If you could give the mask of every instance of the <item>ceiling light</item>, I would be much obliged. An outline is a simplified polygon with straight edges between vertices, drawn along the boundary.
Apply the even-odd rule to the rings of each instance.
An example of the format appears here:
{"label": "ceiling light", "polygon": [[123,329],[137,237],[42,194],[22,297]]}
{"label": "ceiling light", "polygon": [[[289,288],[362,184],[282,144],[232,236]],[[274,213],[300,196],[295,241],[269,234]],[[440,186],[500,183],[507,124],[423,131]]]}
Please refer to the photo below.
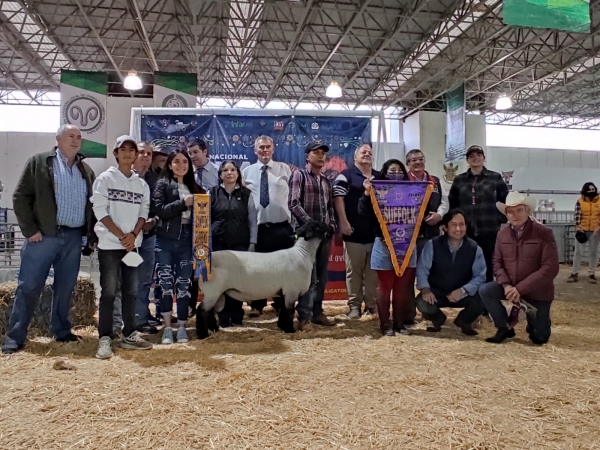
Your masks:
{"label": "ceiling light", "polygon": [[140,78],[135,70],[131,70],[130,72],[129,70],[128,76],[124,79],[123,84],[124,88],[128,90],[138,90],[142,88],[142,82]]}
{"label": "ceiling light", "polygon": [[512,108],[513,104],[511,98],[505,95],[501,95],[498,99],[496,103],[496,109],[499,110],[507,110],[511,108]]}
{"label": "ceiling light", "polygon": [[342,97],[342,90],[341,88],[336,81],[333,81],[328,87],[326,91],[326,97],[333,98],[338,98]]}

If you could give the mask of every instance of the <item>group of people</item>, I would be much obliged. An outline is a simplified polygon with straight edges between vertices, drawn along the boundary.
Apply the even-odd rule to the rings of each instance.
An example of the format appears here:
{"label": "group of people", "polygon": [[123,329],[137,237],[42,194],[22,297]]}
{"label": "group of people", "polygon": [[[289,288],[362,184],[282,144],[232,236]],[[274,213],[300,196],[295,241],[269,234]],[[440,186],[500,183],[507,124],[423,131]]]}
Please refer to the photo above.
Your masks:
{"label": "group of people", "polygon": [[[334,182],[334,200],[344,242],[349,300],[349,318],[354,319],[365,313],[378,313],[382,335],[392,336],[396,333],[408,334],[406,326],[414,323],[416,309],[433,324],[426,331],[438,332],[447,319],[441,308],[462,308],[454,323],[467,335],[477,335],[472,323],[482,314],[491,315],[498,332],[486,340],[499,343],[514,335],[514,320],[510,320],[502,301],[506,300],[518,308],[522,300],[537,309],[537,315],[528,316],[527,332],[534,343],[543,344],[550,338],[550,305],[554,298],[553,281],[559,271],[558,254],[552,231],[531,218],[536,201],[517,192],[510,192],[501,175],[485,168],[485,151],[479,146],[471,146],[465,154],[469,169],[454,179],[448,195],[444,191],[439,179],[425,171],[426,156],[419,150],[411,150],[406,155],[406,166],[396,158],[385,162],[380,172],[372,168],[372,150],[366,145],[356,150],[354,166],[342,172]],[[402,276],[396,274],[369,196],[372,179],[426,181],[432,184],[433,191],[425,210],[424,218],[418,233],[416,250]],[[419,294],[415,299],[415,281]]]}
{"label": "group of people", "polygon": [[[552,281],[558,270],[558,258],[552,231],[530,219],[531,200],[509,190],[499,174],[486,169],[484,149],[472,145],[466,156],[470,169],[456,178],[447,196],[438,178],[425,171],[425,155],[418,149],[406,153],[406,165],[398,159],[387,160],[380,171],[373,169],[373,149],[365,143],[355,151],[353,166],[341,172],[332,183],[322,173],[329,147],[321,142],[310,142],[305,149],[307,166],[292,172],[288,165],[274,160],[275,144],[269,136],[259,136],[254,143],[257,162],[241,170],[234,161],[225,161],[218,167],[210,162],[208,145],[199,139],[188,142],[187,149],[166,153],[125,135],[118,138],[112,151],[117,164],[96,177],[80,155],[81,131],[73,125],[62,125],[57,132],[57,147],[28,160],[13,197],[15,213],[25,238],[19,280],[7,334],[1,347],[4,354],[22,350],[32,315],[51,267],[55,269],[51,328],[57,341],[68,342],[81,339],[72,333],[69,313],[80,262],[82,237],[87,237],[85,252],[97,247],[100,273],[99,334],[98,359],[112,357],[111,341],[118,337],[122,348],[149,349],[153,346],[141,335],[158,332],[157,325],[163,324],[161,343],[188,342],[186,323],[201,288],[193,278],[191,209],[194,194],[210,193],[212,250],[271,252],[294,246],[294,229],[310,220],[324,223],[343,235],[349,301],[349,319],[357,319],[363,314],[378,314],[382,335],[408,334],[407,325],[414,323],[417,308],[432,325],[427,331],[438,332],[447,318],[440,308],[453,307],[465,308],[454,322],[467,336],[477,334],[471,325],[480,314],[489,313],[499,329],[489,342],[501,342],[515,334],[501,300],[517,304],[524,299],[539,310],[537,316],[527,321],[531,341],[542,344],[550,338],[550,305],[553,299]],[[409,266],[402,276],[397,276],[369,197],[372,179],[427,181],[434,186]],[[310,288],[297,302],[298,330],[306,331],[336,323],[322,312],[331,242],[331,236],[321,241],[314,264]],[[241,303],[228,297],[218,319],[221,328],[241,324],[244,316]],[[250,317],[260,316],[268,300],[251,301]],[[149,314],[149,291],[155,278],[156,317]],[[173,313],[174,296],[177,303],[175,336]],[[274,309],[280,308],[281,299],[274,299]],[[415,280],[420,294],[415,298]],[[508,218],[509,226],[499,231]]]}

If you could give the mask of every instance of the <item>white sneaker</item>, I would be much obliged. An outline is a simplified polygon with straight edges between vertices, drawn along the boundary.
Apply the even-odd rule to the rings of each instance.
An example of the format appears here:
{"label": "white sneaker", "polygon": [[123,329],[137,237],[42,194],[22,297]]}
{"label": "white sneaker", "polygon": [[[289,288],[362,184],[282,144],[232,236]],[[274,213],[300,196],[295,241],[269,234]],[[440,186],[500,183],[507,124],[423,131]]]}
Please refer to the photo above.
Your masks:
{"label": "white sneaker", "polygon": [[111,339],[109,336],[105,336],[101,338],[100,337],[98,349],[96,354],[96,358],[101,359],[108,359],[112,357],[113,353],[111,347]]}
{"label": "white sneaker", "polygon": [[177,333],[177,342],[180,343],[185,343],[189,342],[188,336],[185,327],[179,327]]}
{"label": "white sneaker", "polygon": [[173,339],[172,327],[165,327],[163,331],[162,341],[160,342],[165,345],[173,344],[174,340]]}

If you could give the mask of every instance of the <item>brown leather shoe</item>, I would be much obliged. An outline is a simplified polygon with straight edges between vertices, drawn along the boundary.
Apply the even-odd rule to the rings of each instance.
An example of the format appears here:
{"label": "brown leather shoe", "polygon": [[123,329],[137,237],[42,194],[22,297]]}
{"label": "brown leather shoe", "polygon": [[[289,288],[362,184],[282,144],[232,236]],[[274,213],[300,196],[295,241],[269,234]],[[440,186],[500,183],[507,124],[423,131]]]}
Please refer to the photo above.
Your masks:
{"label": "brown leather shoe", "polygon": [[334,326],[336,322],[333,318],[329,318],[322,313],[318,316],[313,318],[312,321],[313,324],[324,326]]}
{"label": "brown leather shoe", "polygon": [[305,332],[310,332],[315,330],[315,329],[311,322],[306,320],[300,320],[299,323],[298,327],[298,331]]}

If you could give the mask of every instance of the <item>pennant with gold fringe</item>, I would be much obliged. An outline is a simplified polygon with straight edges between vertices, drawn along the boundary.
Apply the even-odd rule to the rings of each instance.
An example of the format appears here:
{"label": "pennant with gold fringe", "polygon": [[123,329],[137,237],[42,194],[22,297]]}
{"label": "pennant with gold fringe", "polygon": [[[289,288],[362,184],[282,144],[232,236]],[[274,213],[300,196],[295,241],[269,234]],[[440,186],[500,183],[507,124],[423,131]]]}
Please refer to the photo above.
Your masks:
{"label": "pennant with gold fringe", "polygon": [[211,253],[212,249],[210,223],[210,210],[211,206],[210,201],[210,195],[206,194],[194,194],[193,215],[193,243],[194,271],[195,277],[200,283],[211,279]]}
{"label": "pennant with gold fringe", "polygon": [[373,208],[384,235],[384,239],[390,253],[393,266],[397,275],[402,276],[410,261],[411,255],[415,248],[419,231],[429,199],[433,190],[433,185],[428,182],[417,182],[378,180],[373,180],[370,196]]}

